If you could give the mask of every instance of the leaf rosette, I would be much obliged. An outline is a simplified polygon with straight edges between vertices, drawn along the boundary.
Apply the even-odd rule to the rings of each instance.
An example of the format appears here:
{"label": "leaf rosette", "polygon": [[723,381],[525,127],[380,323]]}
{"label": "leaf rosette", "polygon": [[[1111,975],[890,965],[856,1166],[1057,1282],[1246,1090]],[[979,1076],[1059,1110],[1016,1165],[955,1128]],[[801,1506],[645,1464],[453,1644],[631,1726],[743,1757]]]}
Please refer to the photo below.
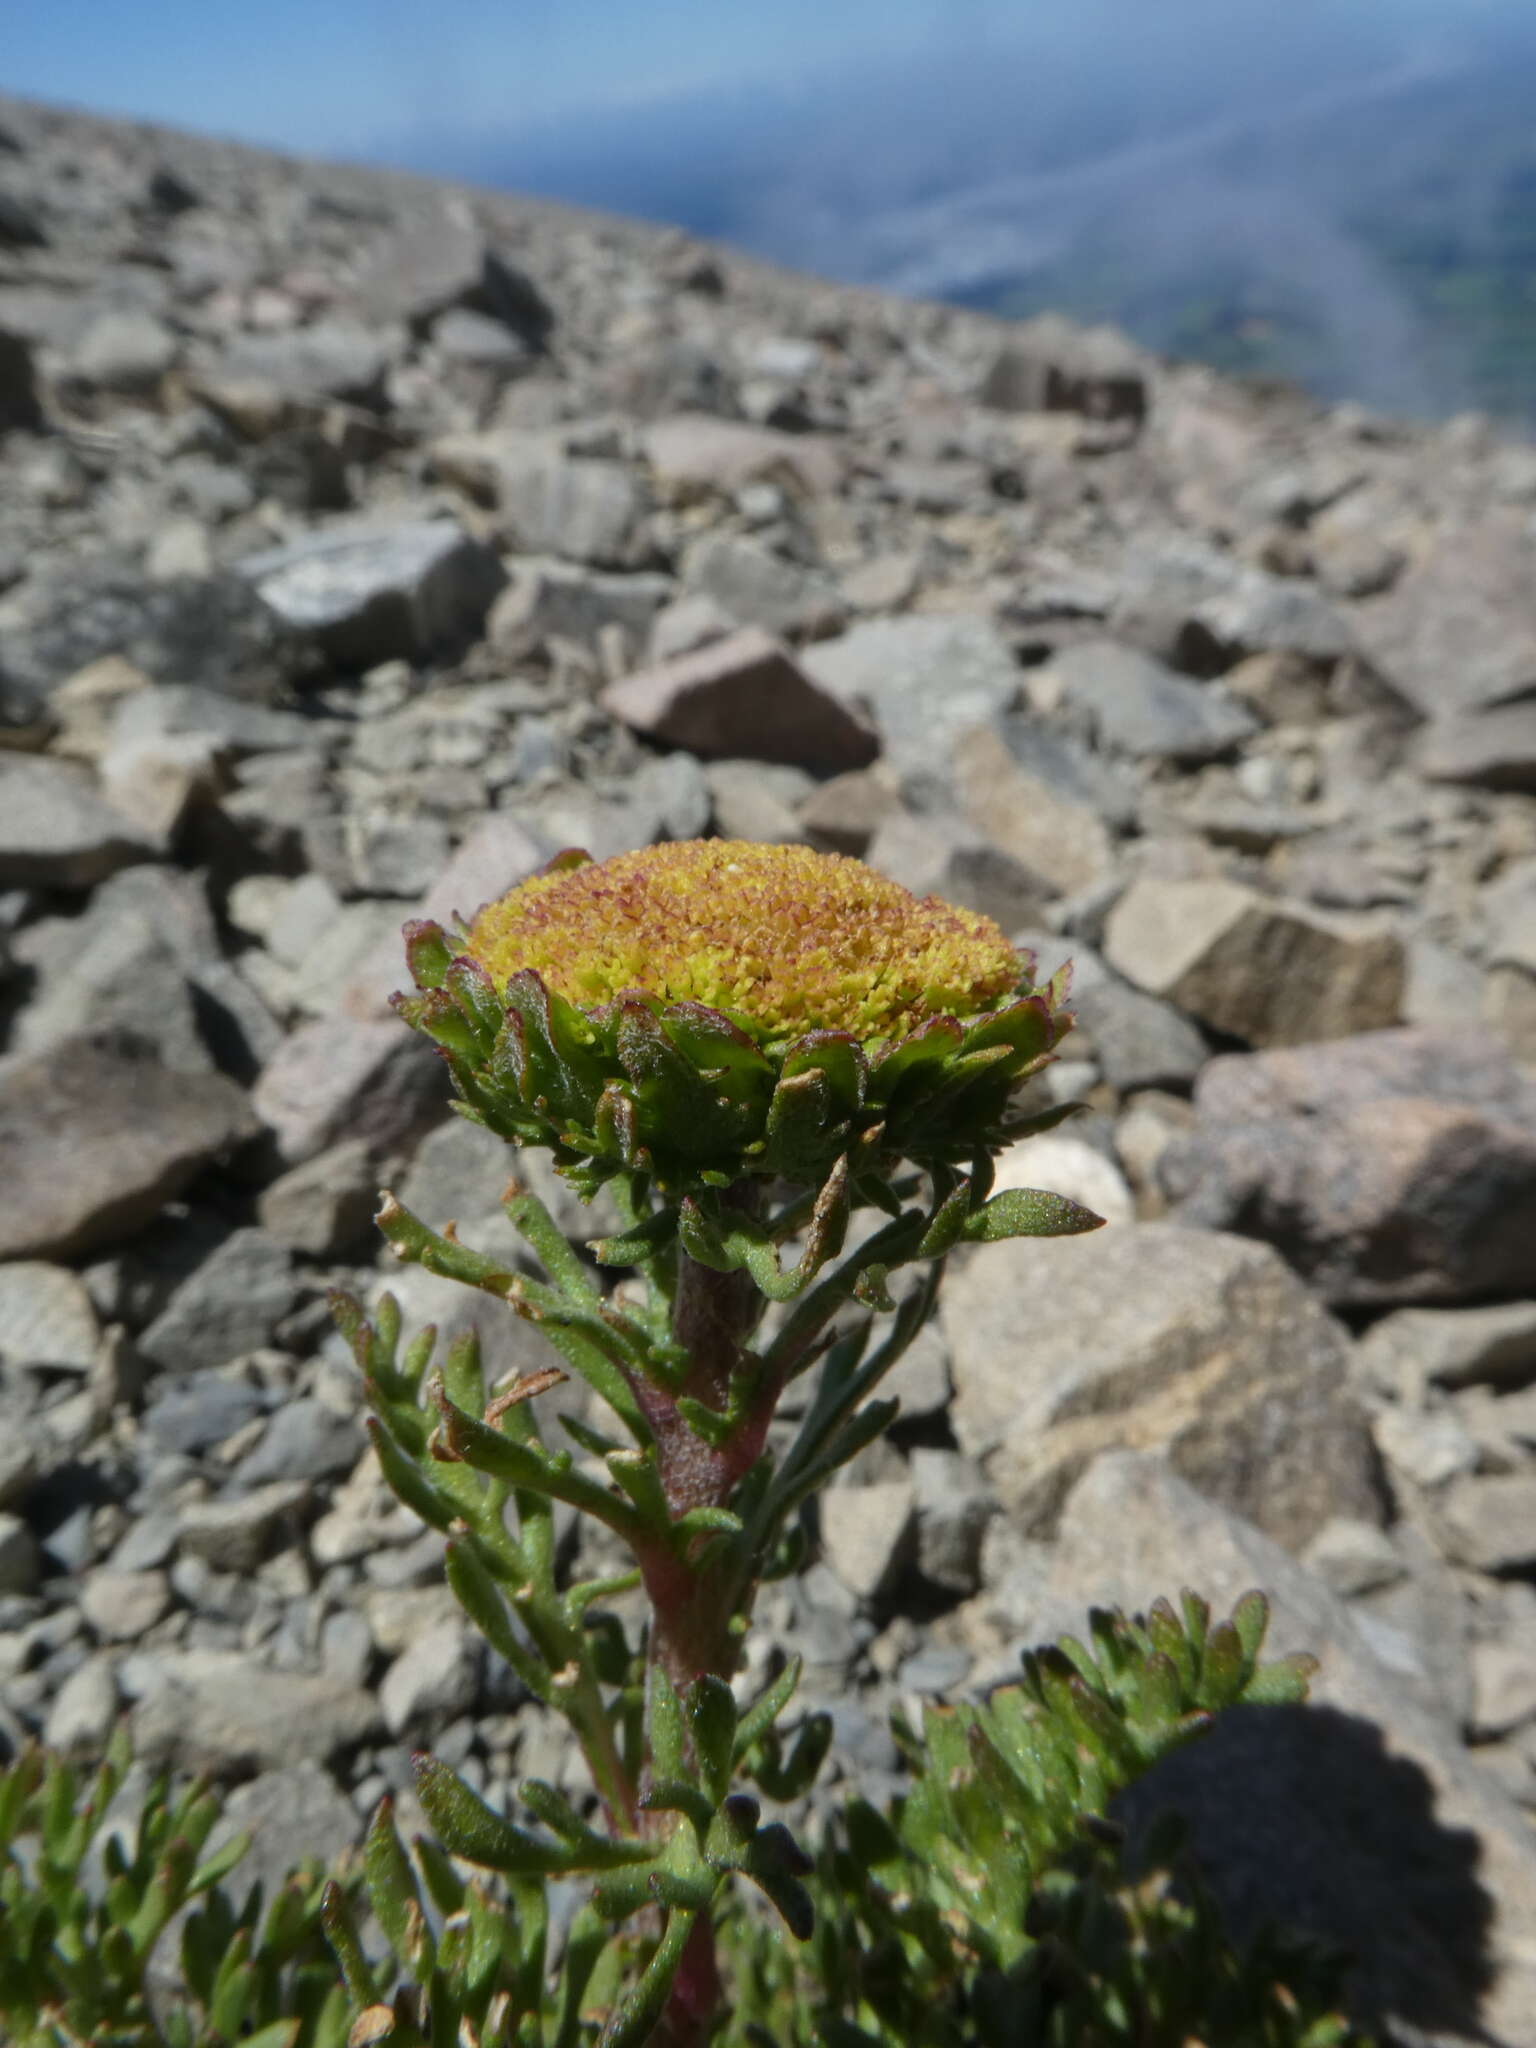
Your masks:
{"label": "leaf rosette", "polygon": [[429,921],[406,925],[407,958],[417,992],[394,998],[401,1015],[443,1050],[465,1113],[515,1144],[543,1146],[582,1195],[618,1175],[645,1176],[669,1204],[758,1177],[822,1189],[835,1177],[855,1197],[890,1207],[889,1180],[901,1160],[926,1169],[963,1166],[1043,1124],[1015,1113],[1018,1087],[1049,1064],[1070,1023],[1064,973],[1037,987],[1032,957],[1015,951],[992,920],[907,891],[854,859],[794,847],[698,840],[655,847],[600,863],[569,852],[452,931]]}

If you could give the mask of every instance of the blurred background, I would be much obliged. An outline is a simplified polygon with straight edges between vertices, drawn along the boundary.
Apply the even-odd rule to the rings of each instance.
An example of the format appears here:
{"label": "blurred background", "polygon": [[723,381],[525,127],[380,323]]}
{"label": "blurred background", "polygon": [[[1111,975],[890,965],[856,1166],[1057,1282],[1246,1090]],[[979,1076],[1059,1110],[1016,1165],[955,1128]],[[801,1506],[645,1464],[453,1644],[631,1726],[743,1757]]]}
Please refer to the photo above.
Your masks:
{"label": "blurred background", "polygon": [[1528,0],[1093,0],[840,0],[781,0],[772,9],[694,0],[441,0],[272,0],[260,10],[211,9],[192,0],[79,0],[44,8],[10,0],[0,83],[12,91],[312,153],[407,167],[669,222],[830,277],[1021,316],[1047,308],[1120,325],[1151,348],[1424,418],[1476,407],[1527,431],[1536,420],[1536,12]]}

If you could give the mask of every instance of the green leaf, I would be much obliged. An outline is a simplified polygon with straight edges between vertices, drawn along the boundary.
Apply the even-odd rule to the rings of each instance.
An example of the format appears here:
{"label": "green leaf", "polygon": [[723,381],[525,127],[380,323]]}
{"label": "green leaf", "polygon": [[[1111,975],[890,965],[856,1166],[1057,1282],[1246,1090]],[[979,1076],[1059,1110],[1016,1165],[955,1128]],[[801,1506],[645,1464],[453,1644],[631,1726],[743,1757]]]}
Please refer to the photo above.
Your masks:
{"label": "green leaf", "polygon": [[1105,1219],[1066,1197],[1046,1191],[1029,1189],[1008,1189],[990,1199],[967,1218],[960,1233],[966,1242],[989,1243],[1020,1236],[1055,1237],[1082,1234],[1102,1227]]}
{"label": "green leaf", "polygon": [[599,2048],[638,2048],[651,2036],[665,2006],[696,1919],[696,1912],[685,1910],[670,1913],[663,1936],[634,1989],[610,2019],[599,2038]]}
{"label": "green leaf", "polygon": [[513,1876],[564,1875],[573,1867],[571,1857],[561,1845],[540,1840],[497,1814],[452,1771],[433,1757],[418,1754],[413,1759],[418,1797],[448,1851],[466,1861]]}
{"label": "green leaf", "polygon": [[729,1789],[737,1725],[737,1711],[731,1688],[724,1680],[707,1674],[698,1677],[690,1687],[685,1707],[700,1779],[710,1805],[718,1805]]}
{"label": "green leaf", "polygon": [[420,1911],[420,1901],[413,1875],[394,1823],[392,1800],[386,1797],[379,1802],[365,1840],[364,1863],[369,1896],[374,1912],[397,1958],[405,1962],[412,1944],[411,1910]]}
{"label": "green leaf", "polygon": [[652,1666],[648,1675],[648,1728],[653,1768],[657,1778],[683,1780],[688,1777],[686,1727],[682,1704],[669,1678],[659,1664]]}

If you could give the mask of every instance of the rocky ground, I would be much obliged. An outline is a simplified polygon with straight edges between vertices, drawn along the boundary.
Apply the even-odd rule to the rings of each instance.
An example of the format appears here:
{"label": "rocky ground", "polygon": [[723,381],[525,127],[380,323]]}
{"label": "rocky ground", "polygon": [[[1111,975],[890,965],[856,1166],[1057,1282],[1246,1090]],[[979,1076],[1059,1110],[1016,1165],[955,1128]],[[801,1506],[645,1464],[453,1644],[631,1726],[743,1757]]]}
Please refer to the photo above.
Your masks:
{"label": "rocky ground", "polygon": [[[442,1070],[388,1015],[405,916],[474,907],[562,845],[614,850],[711,831],[862,853],[909,885],[979,906],[1076,974],[1081,1028],[1051,1083],[1092,1110],[1003,1172],[1081,1196],[1111,1219],[1099,1237],[992,1253],[953,1274],[940,1324],[903,1368],[899,1427],[822,1503],[819,1562],[763,1602],[764,1639],[803,1651],[847,1769],[878,1791],[894,1771],[889,1706],[992,1681],[1092,1601],[1270,1588],[1280,1644],[1321,1653],[1323,1715],[1227,1728],[1173,1779],[1238,1915],[1276,1905],[1361,1947],[1365,1991],[1409,2039],[1536,2040],[1536,447],[1501,445],[1477,418],[1423,429],[1142,359],[1117,338],[875,298],[772,272],[659,231],[379,173],[329,168],[0,101],[0,1470],[0,1753],[32,1732],[85,1754],[130,1710],[141,1752],[228,1778],[266,1866],[340,1846],[424,1742],[492,1793],[570,1762],[468,1635],[440,1579],[438,1541],[388,1504],[362,1446],[357,1379],[324,1311],[327,1286],[396,1287],[416,1320],[465,1315],[443,1282],[383,1270],[368,1220],[378,1186],[494,1236],[506,1152],[446,1114]],[[530,1356],[526,1328],[480,1316],[499,1370]]]}

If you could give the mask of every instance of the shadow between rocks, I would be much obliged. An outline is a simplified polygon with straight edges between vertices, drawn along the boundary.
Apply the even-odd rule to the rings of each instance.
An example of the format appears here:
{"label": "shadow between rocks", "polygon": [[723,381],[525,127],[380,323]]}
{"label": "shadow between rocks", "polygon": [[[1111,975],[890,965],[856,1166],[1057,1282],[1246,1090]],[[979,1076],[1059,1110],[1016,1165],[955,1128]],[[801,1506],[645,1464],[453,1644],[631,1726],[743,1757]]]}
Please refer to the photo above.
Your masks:
{"label": "shadow between rocks", "polygon": [[1328,1707],[1235,1708],[1220,1716],[1210,1734],[1168,1758],[1116,1803],[1116,1815],[1130,1830],[1132,1861],[1149,1822],[1170,1809],[1185,1819],[1191,1851],[1234,1939],[1241,1943],[1267,1921],[1315,1935],[1346,1952],[1357,2017],[1366,2024],[1488,2041],[1479,2010],[1495,1974],[1488,1948],[1493,1903],[1477,1875],[1481,1849],[1475,1833],[1436,1821],[1434,1786],[1416,1763],[1388,1753],[1377,1726]]}

